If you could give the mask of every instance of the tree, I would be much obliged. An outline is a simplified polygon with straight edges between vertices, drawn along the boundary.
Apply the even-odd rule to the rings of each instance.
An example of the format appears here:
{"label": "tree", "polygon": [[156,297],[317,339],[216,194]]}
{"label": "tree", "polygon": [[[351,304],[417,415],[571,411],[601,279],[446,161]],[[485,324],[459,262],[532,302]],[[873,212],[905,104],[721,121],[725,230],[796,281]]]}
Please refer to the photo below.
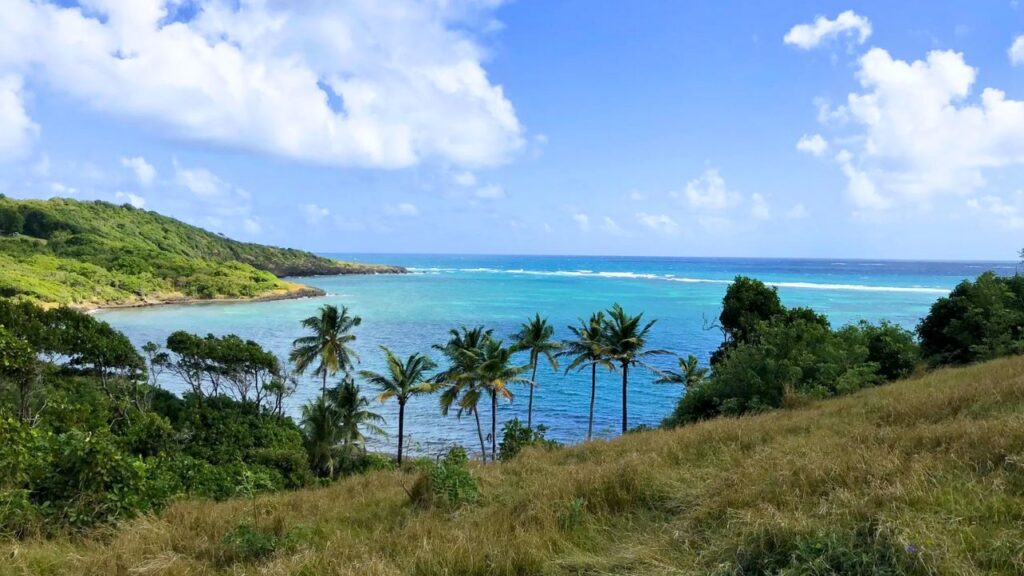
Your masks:
{"label": "tree", "polygon": [[542,319],[538,313],[534,318],[521,325],[519,332],[514,335],[516,342],[513,348],[517,351],[529,351],[529,363],[532,370],[530,381],[528,408],[527,428],[532,428],[532,411],[537,369],[540,357],[544,356],[554,371],[558,371],[556,353],[561,347],[560,343],[552,340],[555,328],[548,323],[546,318]]}
{"label": "tree", "polygon": [[346,377],[339,385],[329,392],[330,399],[334,404],[340,416],[341,426],[341,443],[343,450],[343,455],[350,460],[354,457],[353,451],[357,449],[364,455],[366,451],[364,429],[372,435],[386,436],[388,434],[378,425],[385,423],[384,417],[369,410],[370,403],[369,399],[362,395],[360,388],[351,377]]}
{"label": "tree", "polygon": [[294,340],[290,358],[297,372],[303,373],[315,362],[319,362],[313,374],[322,377],[322,396],[327,394],[327,377],[336,375],[339,370],[347,373],[353,367],[353,359],[358,360],[358,355],[348,346],[357,339],[350,331],[361,324],[361,318],[357,316],[350,316],[347,307],[343,306],[340,310],[334,305],[325,305],[320,308],[320,314],[303,320],[302,325],[313,333]]}
{"label": "tree", "polygon": [[628,373],[631,366],[641,366],[649,368],[641,359],[654,355],[669,353],[663,350],[645,350],[649,332],[656,321],[654,320],[642,325],[643,313],[631,317],[617,303],[608,310],[608,318],[604,325],[605,354],[608,360],[617,364],[622,373],[622,433],[628,432]]}
{"label": "tree", "polygon": [[479,326],[474,328],[463,327],[459,330],[453,329],[449,331],[449,341],[442,345],[434,345],[435,349],[441,352],[449,361],[449,367],[434,376],[435,389],[445,387],[440,396],[440,406],[442,415],[447,416],[453,405],[458,405],[457,415],[460,419],[464,411],[474,415],[481,449],[481,459],[486,462],[486,449],[478,409],[478,403],[482,393],[477,378],[477,370],[481,356],[476,353],[482,346],[485,340],[490,338],[492,331]]}
{"label": "tree", "polygon": [[340,411],[334,402],[324,394],[302,407],[300,421],[306,447],[310,460],[310,465],[318,475],[322,477],[333,478],[338,468],[338,446],[342,443],[344,436],[344,429]]}
{"label": "tree", "polygon": [[512,401],[513,395],[509,388],[509,384],[528,384],[532,386],[532,382],[520,376],[529,369],[529,365],[517,366],[512,365],[513,349],[502,345],[501,341],[486,337],[480,349],[466,353],[479,355],[475,379],[488,394],[491,401],[491,460],[495,461],[497,454],[497,420],[498,396]]}
{"label": "tree", "polygon": [[27,422],[30,416],[30,401],[32,393],[32,386],[36,379],[37,365],[36,355],[30,345],[0,325],[0,381],[13,381],[18,392],[19,403],[18,410],[18,417],[20,422]]}
{"label": "tree", "polygon": [[699,365],[699,361],[697,357],[691,354],[684,359],[682,356],[678,357],[679,371],[675,372],[668,370],[659,372],[663,375],[654,383],[665,384],[683,384],[687,390],[691,389],[703,381],[707,377],[708,369]]}
{"label": "tree", "polygon": [[22,233],[24,225],[24,219],[18,210],[10,206],[0,206],[0,235],[4,235],[8,236]]}
{"label": "tree", "polygon": [[605,352],[604,328],[605,320],[604,313],[599,311],[591,315],[589,321],[579,320],[579,325],[567,327],[575,338],[563,342],[563,348],[559,355],[573,358],[565,369],[566,374],[571,370],[579,370],[589,366],[591,370],[591,388],[587,438],[588,442],[592,437],[596,391],[596,370],[599,365],[606,368],[610,371],[614,370],[614,364],[608,361]]}
{"label": "tree", "polygon": [[410,355],[404,362],[385,346],[381,346],[386,358],[387,368],[387,374],[381,374],[369,371],[361,371],[360,375],[371,384],[377,386],[381,391],[378,400],[384,402],[391,398],[397,399],[399,405],[397,462],[401,466],[403,453],[405,405],[412,396],[432,392],[432,387],[426,379],[426,373],[436,367],[435,363],[430,358],[417,353]]}
{"label": "tree", "polygon": [[726,339],[712,355],[711,362],[713,366],[723,359],[726,353],[739,344],[749,342],[755,334],[759,324],[783,313],[784,309],[775,287],[769,287],[759,280],[743,276],[737,276],[729,286],[723,299],[719,322]]}

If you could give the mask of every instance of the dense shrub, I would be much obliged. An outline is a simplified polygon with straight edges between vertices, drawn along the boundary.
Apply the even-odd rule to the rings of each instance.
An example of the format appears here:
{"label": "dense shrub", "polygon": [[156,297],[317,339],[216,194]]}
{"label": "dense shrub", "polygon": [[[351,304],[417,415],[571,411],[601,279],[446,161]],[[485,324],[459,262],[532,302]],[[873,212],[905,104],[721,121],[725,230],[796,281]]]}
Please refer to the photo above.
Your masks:
{"label": "dense shrub", "polygon": [[927,316],[922,320],[917,329],[924,358],[934,365],[945,364],[964,364],[1024,352],[1024,276],[1002,277],[988,271],[973,281],[962,281],[947,297],[941,298],[933,304]]}
{"label": "dense shrub", "polygon": [[525,448],[531,446],[539,446],[550,448],[559,446],[556,441],[545,439],[547,428],[540,424],[534,429],[529,428],[522,424],[518,417],[504,423],[502,431],[502,439],[499,445],[498,460],[505,461],[511,460]]}
{"label": "dense shrub", "polygon": [[11,206],[0,206],[0,235],[9,235],[20,234],[23,230],[24,222],[24,218],[17,209]]}
{"label": "dense shrub", "polygon": [[430,462],[421,473],[410,493],[411,498],[414,503],[421,506],[438,506],[451,509],[461,505],[476,502],[478,498],[478,489],[468,465],[468,457],[464,448],[457,446],[451,448],[439,463]]}

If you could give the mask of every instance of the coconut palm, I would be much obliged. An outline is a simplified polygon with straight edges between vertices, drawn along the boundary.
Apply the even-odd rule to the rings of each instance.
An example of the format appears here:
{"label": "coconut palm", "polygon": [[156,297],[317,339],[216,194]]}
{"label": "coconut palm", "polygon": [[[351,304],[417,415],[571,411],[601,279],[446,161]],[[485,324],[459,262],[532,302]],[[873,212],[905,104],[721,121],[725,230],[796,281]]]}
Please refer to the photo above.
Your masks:
{"label": "coconut palm", "polygon": [[655,320],[642,324],[643,313],[633,316],[628,315],[619,304],[614,304],[608,311],[608,319],[604,322],[605,357],[610,361],[617,364],[622,374],[622,433],[628,432],[628,375],[630,367],[639,365],[651,369],[641,359],[658,354],[668,354],[663,350],[645,350],[650,329],[655,324]]}
{"label": "coconut palm", "polygon": [[343,426],[341,414],[334,402],[326,396],[322,396],[301,407],[301,426],[306,447],[313,468],[319,476],[333,478],[338,466],[338,447],[343,441]]}
{"label": "coconut palm", "polygon": [[558,371],[556,353],[561,347],[560,343],[553,341],[554,327],[548,323],[546,318],[542,319],[538,313],[534,318],[521,325],[520,331],[514,335],[516,342],[514,346],[515,351],[529,351],[529,364],[532,369],[529,394],[527,427],[532,429],[532,411],[537,368],[541,355],[545,358],[554,371]]}
{"label": "coconut palm", "polygon": [[679,371],[675,372],[670,370],[660,371],[661,377],[654,382],[661,384],[683,384],[687,390],[695,386],[704,380],[708,372],[708,368],[700,366],[698,358],[692,354],[685,358],[678,356]]}
{"label": "coconut palm", "polygon": [[604,328],[605,317],[603,312],[595,312],[588,321],[580,319],[578,326],[568,326],[569,330],[575,337],[562,343],[563,349],[558,355],[572,358],[565,371],[567,373],[571,370],[580,370],[589,365],[591,371],[591,388],[587,440],[592,439],[594,412],[596,393],[596,371],[599,366],[607,368],[611,371],[616,367],[605,356]]}
{"label": "coconut palm", "polygon": [[312,333],[293,340],[293,348],[289,357],[298,373],[304,373],[313,363],[318,362],[313,374],[322,378],[322,397],[327,394],[327,379],[342,371],[346,373],[353,367],[353,360],[358,361],[358,356],[349,346],[357,337],[349,332],[361,324],[361,317],[349,315],[348,307],[342,306],[340,310],[334,305],[325,305],[320,308],[319,315],[304,319],[301,324]]}
{"label": "coconut palm", "polygon": [[398,422],[398,438],[397,461],[400,466],[402,462],[404,433],[404,417],[406,404],[412,396],[432,392],[432,387],[425,379],[426,373],[435,368],[435,364],[429,357],[416,353],[409,356],[404,362],[385,346],[381,346],[386,358],[387,368],[387,373],[383,374],[367,371],[361,371],[360,375],[369,383],[378,387],[381,391],[378,397],[379,401],[384,402],[391,398],[397,399],[399,405]]}
{"label": "coconut palm", "polygon": [[370,400],[362,395],[360,388],[351,377],[346,377],[339,385],[329,392],[328,397],[335,406],[340,415],[341,427],[341,443],[344,455],[350,459],[353,455],[353,451],[357,449],[364,454],[366,453],[366,439],[363,430],[373,435],[387,436],[386,432],[378,424],[385,424],[385,419],[378,414],[369,410]]}
{"label": "coconut palm", "polygon": [[435,389],[444,387],[440,400],[441,414],[447,416],[453,404],[458,406],[457,415],[460,419],[464,412],[474,414],[481,448],[481,457],[486,463],[486,449],[478,409],[478,405],[482,392],[478,382],[475,377],[479,361],[479,355],[467,353],[479,350],[485,339],[490,338],[491,331],[479,326],[474,328],[463,327],[459,330],[453,329],[449,331],[449,341],[442,345],[434,345],[435,349],[441,352],[449,361],[449,368],[434,376]]}
{"label": "coconut palm", "polygon": [[499,396],[511,401],[514,396],[509,389],[509,384],[528,384],[532,386],[532,382],[520,376],[529,369],[528,365],[518,366],[512,365],[512,357],[515,352],[513,348],[503,346],[501,341],[497,341],[488,336],[478,350],[465,352],[477,356],[478,363],[474,379],[489,394],[491,401],[491,460],[495,461],[497,444],[496,437],[498,400]]}

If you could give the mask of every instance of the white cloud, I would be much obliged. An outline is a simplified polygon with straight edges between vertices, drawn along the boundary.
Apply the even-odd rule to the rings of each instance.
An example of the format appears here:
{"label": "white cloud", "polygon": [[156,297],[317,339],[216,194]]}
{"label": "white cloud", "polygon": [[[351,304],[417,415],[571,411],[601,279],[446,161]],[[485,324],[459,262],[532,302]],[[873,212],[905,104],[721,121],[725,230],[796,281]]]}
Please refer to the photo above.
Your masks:
{"label": "white cloud", "polygon": [[[26,111],[23,99],[22,78],[16,75],[0,75],[0,161],[20,159],[27,155],[38,137],[39,127],[31,120]],[[0,48],[4,42],[0,40]],[[4,57],[0,55],[0,63]],[[0,74],[4,69],[0,67]]]}
{"label": "white cloud", "polygon": [[246,218],[243,222],[243,228],[246,233],[252,235],[258,234],[262,231],[262,227],[258,221],[254,218]]}
{"label": "white cloud", "polygon": [[751,213],[752,217],[758,220],[767,220],[771,218],[771,213],[767,201],[764,196],[758,193],[753,193],[751,196]]}
{"label": "white cloud", "polygon": [[230,189],[229,185],[207,169],[201,168],[187,169],[175,164],[176,172],[176,182],[180,185],[186,188],[198,196],[205,197],[209,197],[220,196]]}
{"label": "white cloud", "polygon": [[813,135],[803,135],[798,141],[796,145],[797,150],[808,153],[814,156],[820,157],[828,150],[828,142],[819,134],[815,134]]}
{"label": "white cloud", "polygon": [[647,195],[644,193],[637,190],[632,190],[629,194],[630,200],[635,201],[643,201],[647,199]]}
{"label": "white cloud", "polygon": [[499,185],[491,184],[478,188],[475,192],[475,197],[483,199],[503,199],[506,195],[504,189]]}
{"label": "white cloud", "polygon": [[326,164],[373,167],[403,167],[434,159],[463,166],[490,165],[506,162],[524,143],[524,130],[502,88],[492,83],[483,66],[485,54],[472,32],[501,2],[497,0],[430,1],[394,0],[384,3],[355,0],[295,2],[195,0],[193,18],[168,18],[168,7],[177,3],[160,0],[88,0],[84,8],[27,0],[5,0],[0,27],[0,77],[7,78],[0,92],[0,134],[10,140],[12,117],[20,135],[14,146],[20,149],[31,126],[9,74],[27,74],[98,110],[151,122],[178,136]]}
{"label": "white cloud", "polygon": [[679,227],[676,221],[669,216],[664,214],[651,214],[640,212],[636,214],[637,220],[644,226],[662,234],[669,235],[673,235],[677,233]]}
{"label": "white cloud", "polygon": [[926,205],[938,194],[970,194],[985,185],[985,170],[1024,164],[1024,101],[1011,100],[1000,90],[986,87],[977,101],[969,100],[977,71],[966,63],[962,54],[950,51],[931,51],[926,59],[911,62],[895,59],[885,50],[874,47],[860,59],[857,77],[864,91],[848,95],[846,108],[850,122],[859,130],[845,139],[850,145],[834,157],[849,181],[848,194],[860,209],[885,209],[897,202]]}
{"label": "white cloud", "polygon": [[1009,58],[1012,65],[1017,66],[1024,65],[1024,35],[1019,35],[1014,40],[1008,51]]}
{"label": "white cloud", "polygon": [[60,182],[52,182],[49,187],[51,192],[56,195],[73,195],[78,193],[78,190],[76,188],[68,186]]}
{"label": "white cloud", "polygon": [[581,230],[585,231],[589,230],[590,224],[590,219],[588,215],[584,213],[575,213],[571,216],[573,220]]}
{"label": "white cloud", "polygon": [[144,208],[146,202],[144,198],[135,194],[131,193],[125,193],[120,191],[115,194],[116,199],[126,200],[128,203],[136,208]]}
{"label": "white cloud", "polygon": [[1024,191],[1016,193],[1016,203],[1007,203],[1002,198],[991,195],[986,195],[979,198],[972,198],[967,201],[967,205],[971,210],[993,216],[998,223],[1007,228],[1014,229],[1024,229]]}
{"label": "white cloud", "polygon": [[689,182],[686,187],[685,196],[690,206],[696,209],[721,210],[734,206],[739,202],[739,196],[726,188],[725,182],[717,170],[712,168],[706,170],[702,176]]}
{"label": "white cloud", "polygon": [[313,203],[306,203],[308,204],[303,204],[299,207],[307,223],[311,225],[315,225],[318,224],[330,216],[330,210]]}
{"label": "white cloud", "polygon": [[803,219],[809,216],[809,212],[805,206],[801,203],[797,203],[788,210],[785,215],[787,219],[791,219],[795,220],[799,219]]}
{"label": "white cloud", "polygon": [[872,30],[871,24],[868,19],[857,14],[850,9],[839,14],[833,21],[823,16],[817,17],[812,24],[799,24],[790,29],[784,38],[784,42],[804,50],[809,50],[816,47],[825,41],[840,35],[856,36],[856,42],[861,45],[870,37]]}
{"label": "white cloud", "polygon": [[122,157],[121,162],[122,166],[131,169],[134,173],[140,185],[147,187],[152,184],[156,176],[156,169],[142,157]]}
{"label": "white cloud", "polygon": [[408,202],[402,202],[397,204],[391,205],[390,204],[385,206],[385,212],[390,215],[397,216],[406,216],[410,217],[419,215],[420,212],[417,206]]}
{"label": "white cloud", "polygon": [[455,174],[452,178],[455,183],[463,187],[474,187],[477,183],[477,177],[471,172],[466,171]]}
{"label": "white cloud", "polygon": [[605,216],[603,219],[601,229],[605,232],[611,235],[619,236],[624,234],[625,232],[619,224],[614,221],[611,217]]}

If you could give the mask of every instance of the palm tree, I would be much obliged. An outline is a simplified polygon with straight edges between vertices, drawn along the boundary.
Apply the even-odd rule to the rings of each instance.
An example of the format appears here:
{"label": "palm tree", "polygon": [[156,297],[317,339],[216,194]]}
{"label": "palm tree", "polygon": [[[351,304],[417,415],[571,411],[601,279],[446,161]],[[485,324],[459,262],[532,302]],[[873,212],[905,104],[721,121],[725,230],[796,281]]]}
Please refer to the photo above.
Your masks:
{"label": "palm tree", "polygon": [[528,351],[532,370],[528,404],[528,418],[527,427],[532,429],[532,411],[537,369],[540,357],[543,355],[554,370],[558,371],[558,365],[555,353],[562,347],[559,343],[552,340],[555,328],[537,314],[534,318],[521,325],[520,331],[514,335],[516,342],[513,350],[522,351]]}
{"label": "palm tree", "polygon": [[350,316],[347,307],[343,306],[340,310],[334,305],[325,305],[320,308],[319,315],[304,319],[301,324],[312,333],[294,340],[290,358],[298,373],[303,373],[315,362],[320,361],[312,374],[322,377],[322,397],[327,394],[327,379],[340,371],[348,372],[353,367],[353,359],[358,360],[358,356],[349,346],[357,337],[349,332],[361,324],[360,316]]}
{"label": "palm tree", "polygon": [[447,416],[452,406],[458,404],[457,416],[461,418],[464,412],[472,413],[475,418],[481,449],[481,457],[486,463],[486,451],[478,409],[478,404],[481,394],[479,383],[475,379],[480,356],[467,353],[479,350],[485,339],[490,338],[492,331],[479,326],[474,328],[461,327],[461,330],[451,329],[449,341],[443,345],[434,345],[435,349],[441,352],[449,361],[450,367],[434,376],[435,388],[442,386],[446,387],[439,398],[442,415]]}
{"label": "palm tree", "polygon": [[335,404],[327,396],[322,396],[301,407],[301,426],[307,451],[309,455],[312,466],[319,476],[333,478],[337,469],[338,459],[338,452],[337,447],[343,442],[343,428],[341,415]]}
{"label": "palm tree", "polygon": [[641,361],[645,357],[658,354],[668,354],[663,350],[645,350],[648,334],[656,320],[641,325],[643,314],[632,316],[628,315],[619,304],[615,304],[608,311],[608,319],[604,322],[605,357],[612,362],[617,363],[622,372],[622,432],[626,433],[628,429],[628,373],[629,367],[638,365],[651,368]]}
{"label": "palm tree", "polygon": [[590,317],[589,321],[579,320],[579,326],[568,326],[569,331],[573,333],[574,338],[563,342],[563,349],[558,356],[567,356],[573,358],[565,370],[566,374],[571,370],[579,370],[588,365],[591,370],[591,391],[587,438],[588,442],[592,437],[593,424],[596,393],[596,371],[599,365],[612,371],[616,368],[605,356],[604,326],[605,322],[604,312],[596,312]]}
{"label": "palm tree", "polygon": [[396,398],[399,404],[398,425],[398,441],[397,462],[401,466],[403,453],[404,425],[404,415],[406,403],[412,396],[432,392],[431,385],[425,381],[425,374],[437,366],[430,358],[417,353],[413,354],[404,362],[385,346],[380,346],[386,355],[387,369],[387,375],[368,371],[361,371],[360,375],[370,383],[382,390],[377,400],[384,402],[391,398]]}
{"label": "palm tree", "polygon": [[512,401],[513,395],[507,386],[511,384],[529,384],[532,388],[533,382],[520,376],[529,369],[529,365],[515,366],[511,364],[515,350],[488,336],[484,341],[482,346],[476,351],[467,353],[477,355],[479,360],[475,378],[481,387],[487,391],[491,400],[491,460],[495,461],[497,444],[496,437],[497,409],[499,396]]}
{"label": "palm tree", "polygon": [[340,414],[341,422],[341,443],[343,456],[352,460],[355,449],[365,455],[366,451],[366,438],[363,432],[364,428],[370,435],[383,436],[388,436],[380,425],[385,423],[385,419],[378,414],[369,410],[370,400],[362,394],[360,388],[351,377],[345,377],[342,382],[328,393],[331,400]]}
{"label": "palm tree", "polygon": [[655,383],[662,384],[683,384],[687,390],[695,386],[704,380],[708,372],[708,368],[699,366],[699,361],[697,357],[691,354],[686,358],[678,357],[679,372],[674,372],[670,370],[661,371],[662,377],[656,380]]}

